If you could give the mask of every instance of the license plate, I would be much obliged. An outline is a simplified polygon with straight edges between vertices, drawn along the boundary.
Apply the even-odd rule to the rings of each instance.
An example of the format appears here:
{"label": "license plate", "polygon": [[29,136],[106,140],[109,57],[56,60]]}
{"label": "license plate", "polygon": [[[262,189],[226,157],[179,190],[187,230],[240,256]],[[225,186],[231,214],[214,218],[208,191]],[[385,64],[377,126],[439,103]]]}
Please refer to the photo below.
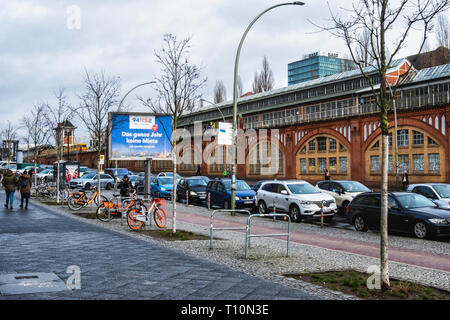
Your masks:
{"label": "license plate", "polygon": [[243,203],[247,204],[253,204],[253,200],[248,200]]}

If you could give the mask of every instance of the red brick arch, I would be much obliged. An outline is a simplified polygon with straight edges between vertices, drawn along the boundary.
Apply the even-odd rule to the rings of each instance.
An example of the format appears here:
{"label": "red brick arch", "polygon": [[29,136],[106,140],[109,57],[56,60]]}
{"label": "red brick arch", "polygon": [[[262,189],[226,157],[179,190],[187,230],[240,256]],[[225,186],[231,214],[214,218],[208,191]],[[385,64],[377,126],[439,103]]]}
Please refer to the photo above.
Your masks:
{"label": "red brick arch", "polygon": [[347,149],[349,153],[350,154],[351,154],[352,148],[350,143],[346,137],[342,134],[335,130],[327,128],[317,128],[319,129],[314,129],[310,131],[308,129],[308,132],[304,137],[300,139],[297,146],[295,147],[294,152],[295,156],[298,152],[302,145],[311,138],[317,135],[321,135],[325,134],[330,136],[335,137],[338,142],[343,144]]}
{"label": "red brick arch", "polygon": [[[446,137],[442,135],[440,131],[431,126],[427,123],[416,119],[406,118],[398,119],[397,124],[398,127],[402,126],[415,127],[425,132],[439,142],[441,146],[447,149],[447,145],[448,143]],[[362,145],[362,149],[365,153],[374,140],[379,138],[381,134],[381,129],[378,127],[368,138]],[[361,125],[364,126],[364,124]]]}

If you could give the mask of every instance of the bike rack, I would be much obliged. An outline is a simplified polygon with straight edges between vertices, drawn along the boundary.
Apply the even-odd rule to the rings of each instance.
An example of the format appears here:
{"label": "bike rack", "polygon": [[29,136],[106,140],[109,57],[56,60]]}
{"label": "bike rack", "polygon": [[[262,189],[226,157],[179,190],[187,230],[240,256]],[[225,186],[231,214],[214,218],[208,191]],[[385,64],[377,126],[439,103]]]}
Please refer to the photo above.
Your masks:
{"label": "bike rack", "polygon": [[213,223],[213,219],[215,214],[218,213],[237,213],[235,212],[242,213],[247,213],[250,217],[251,215],[251,214],[249,210],[245,210],[241,209],[242,210],[224,209],[218,209],[220,210],[215,210],[211,213],[210,220],[210,249],[212,249],[213,234],[214,230],[247,230],[247,227],[243,228],[236,227],[230,228],[214,228]]}
{"label": "bike rack", "polygon": [[[249,216],[247,220],[246,233],[245,255],[246,260],[248,257],[248,248],[250,245],[250,238],[253,237],[265,237],[286,236],[287,238],[287,248],[286,257],[289,257],[290,232],[290,226],[291,220],[289,215],[288,214],[278,213],[275,213],[271,214],[254,214]],[[254,217],[271,217],[275,218],[276,216],[280,216],[287,217],[288,219],[288,229],[286,234],[251,234],[251,219]]]}

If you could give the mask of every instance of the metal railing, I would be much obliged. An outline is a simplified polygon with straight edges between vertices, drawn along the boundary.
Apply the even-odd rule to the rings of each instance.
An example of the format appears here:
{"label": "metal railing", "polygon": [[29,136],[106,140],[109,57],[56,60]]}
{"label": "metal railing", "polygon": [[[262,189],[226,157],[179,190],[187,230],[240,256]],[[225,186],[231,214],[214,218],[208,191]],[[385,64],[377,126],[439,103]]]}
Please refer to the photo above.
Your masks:
{"label": "metal railing", "polygon": [[210,220],[210,249],[212,249],[213,235],[214,230],[241,230],[246,231],[248,227],[235,227],[219,228],[215,228],[213,224],[213,219],[216,213],[245,213],[251,216],[251,214],[249,210],[224,209],[218,209],[220,210],[215,210],[211,213]]}
{"label": "metal railing", "polygon": [[[286,236],[287,238],[287,246],[286,257],[289,257],[290,251],[289,253],[290,235],[290,226],[291,220],[289,215],[287,214],[277,213],[274,213],[270,214],[254,214],[249,216],[247,220],[246,234],[245,255],[246,260],[248,257],[248,248],[250,245],[250,238],[255,237],[271,237]],[[288,219],[288,228],[287,233],[283,234],[284,233],[262,234],[251,234],[251,219],[255,217],[276,217],[278,216],[283,217],[287,217]]]}

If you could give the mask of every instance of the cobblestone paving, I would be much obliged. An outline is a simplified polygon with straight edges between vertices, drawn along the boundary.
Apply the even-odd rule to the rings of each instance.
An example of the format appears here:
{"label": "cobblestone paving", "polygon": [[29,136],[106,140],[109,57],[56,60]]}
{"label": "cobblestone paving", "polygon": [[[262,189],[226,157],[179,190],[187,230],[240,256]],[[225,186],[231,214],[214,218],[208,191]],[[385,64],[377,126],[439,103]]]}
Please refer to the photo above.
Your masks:
{"label": "cobblestone paving", "polygon": [[169,300],[196,299],[321,299],[298,290],[277,284],[216,264],[113,231],[102,228],[60,215],[31,204],[28,210],[18,208],[17,197],[15,210],[4,209],[3,205],[5,197],[2,191],[0,198],[0,274],[43,272],[53,272],[65,282],[72,273],[66,273],[67,267],[73,265],[79,266],[81,270],[81,290],[66,290],[54,293],[39,293],[19,295],[0,295],[0,299],[163,299]]}

